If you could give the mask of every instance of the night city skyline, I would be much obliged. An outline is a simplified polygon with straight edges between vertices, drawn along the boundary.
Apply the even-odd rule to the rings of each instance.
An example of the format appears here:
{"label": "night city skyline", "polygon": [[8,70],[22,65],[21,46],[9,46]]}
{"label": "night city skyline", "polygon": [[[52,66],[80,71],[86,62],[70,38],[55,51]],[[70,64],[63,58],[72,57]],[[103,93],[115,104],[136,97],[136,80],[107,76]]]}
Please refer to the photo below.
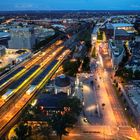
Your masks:
{"label": "night city skyline", "polygon": [[0,140],[140,140],[140,0],[5,0],[1,0],[0,5]]}

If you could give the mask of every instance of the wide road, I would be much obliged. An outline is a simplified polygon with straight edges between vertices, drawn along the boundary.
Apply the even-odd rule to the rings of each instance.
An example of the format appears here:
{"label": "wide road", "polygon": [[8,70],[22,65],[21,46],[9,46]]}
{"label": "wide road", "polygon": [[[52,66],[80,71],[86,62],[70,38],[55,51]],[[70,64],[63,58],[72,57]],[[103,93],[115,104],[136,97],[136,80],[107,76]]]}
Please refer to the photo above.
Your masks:
{"label": "wide road", "polygon": [[[98,55],[99,57],[98,62],[98,66],[97,70],[96,70],[99,76],[100,81],[99,83],[100,87],[102,87],[102,85],[105,89],[106,94],[107,92],[107,97],[111,105],[112,110],[116,121],[116,125],[118,133],[118,136],[121,136],[126,138],[128,136],[135,138],[136,140],[140,139],[138,138],[138,134],[135,128],[133,128],[129,125],[126,114],[123,112],[125,112],[124,109],[121,104],[118,98],[114,87],[112,83],[113,83],[112,74],[113,71],[112,66],[111,60],[109,56],[108,49],[108,44],[106,43],[101,43],[98,47],[97,45]],[[101,84],[100,83],[103,83],[103,85]],[[106,108],[106,105],[105,106]]]}
{"label": "wide road", "polygon": [[[139,140],[137,131],[136,129],[131,127],[128,123],[127,118],[124,113],[123,107],[121,105],[116,95],[116,93],[113,85],[112,84],[111,74],[112,70],[112,65],[110,59],[108,55],[107,48],[103,47],[99,51],[98,47],[96,50],[98,50],[98,56],[97,60],[93,59],[91,59],[91,72],[89,75],[88,73],[84,74],[78,74],[78,79],[79,77],[80,82],[83,82],[83,89],[76,88],[77,97],[84,101],[84,111],[81,115],[75,129],[70,131],[70,133],[68,137],[64,137],[64,140],[70,140],[72,139],[77,140],[81,140],[79,139],[85,140],[89,139],[90,140],[94,139],[101,140],[112,140],[110,139],[119,140],[124,140],[130,138],[134,138],[134,140]],[[93,81],[93,86],[91,83],[92,79]],[[86,117],[87,121],[84,121]],[[106,46],[107,47],[107,44],[103,44]]]}
{"label": "wide road", "polygon": [[103,63],[103,67],[100,69],[99,70],[99,74],[100,72],[102,79],[103,77],[103,83],[104,81],[106,91],[108,95],[115,117],[116,121],[117,121],[117,125],[122,126],[127,126],[128,124],[127,118],[124,112],[124,110],[122,106],[121,106],[117,96],[116,93],[116,92],[113,85],[112,84],[113,80],[111,78],[112,67],[111,60],[109,56],[107,48],[107,44],[102,43],[102,48],[99,49],[101,50],[99,55],[101,54],[102,59]]}

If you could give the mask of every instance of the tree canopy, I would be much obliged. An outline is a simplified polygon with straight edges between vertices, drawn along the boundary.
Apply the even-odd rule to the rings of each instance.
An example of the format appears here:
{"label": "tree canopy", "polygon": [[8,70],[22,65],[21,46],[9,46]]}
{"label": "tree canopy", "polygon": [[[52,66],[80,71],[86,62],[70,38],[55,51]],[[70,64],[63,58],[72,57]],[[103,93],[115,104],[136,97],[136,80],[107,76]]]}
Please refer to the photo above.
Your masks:
{"label": "tree canopy", "polygon": [[16,138],[15,139],[21,140],[25,140],[28,135],[30,135],[31,131],[31,127],[27,127],[29,126],[25,123],[23,122],[20,122],[17,126],[14,131],[15,131],[16,135]]}
{"label": "tree canopy", "polygon": [[53,114],[51,118],[51,122],[50,120],[51,124],[50,125],[52,126],[53,130],[55,130],[60,139],[60,140],[62,139],[62,135],[68,135],[69,133],[67,129],[70,128],[74,127],[73,126],[77,121],[77,117],[79,116],[82,109],[82,107],[81,103],[79,99],[75,97],[71,98],[66,99],[68,100],[64,100],[60,103],[64,108],[63,114],[62,112],[57,114]]}
{"label": "tree canopy", "polygon": [[74,61],[68,60],[64,62],[63,66],[64,72],[70,76],[75,76],[78,71],[78,69],[80,65],[80,61],[78,60]]}

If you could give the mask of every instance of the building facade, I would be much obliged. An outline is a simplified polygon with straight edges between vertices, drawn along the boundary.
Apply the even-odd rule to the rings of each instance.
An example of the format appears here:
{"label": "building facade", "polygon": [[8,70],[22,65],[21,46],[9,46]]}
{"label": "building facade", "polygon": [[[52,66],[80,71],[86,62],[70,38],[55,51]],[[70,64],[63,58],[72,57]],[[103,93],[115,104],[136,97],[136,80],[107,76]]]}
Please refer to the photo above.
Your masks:
{"label": "building facade", "polygon": [[57,77],[56,78],[54,82],[55,94],[57,94],[61,92],[66,93],[68,95],[72,94],[71,93],[71,83],[70,78],[64,75],[61,75]]}
{"label": "building facade", "polygon": [[4,56],[6,54],[6,50],[5,46],[0,45],[0,57]]}
{"label": "building facade", "polygon": [[33,49],[36,41],[35,42],[35,38],[34,33],[32,28],[13,28],[15,29],[11,29],[10,32],[11,36],[11,40],[8,42],[10,50],[11,49]]}
{"label": "building facade", "polygon": [[125,51],[122,41],[114,40],[110,39],[108,45],[109,54],[111,58],[113,67],[116,68],[117,68],[119,64],[120,64],[122,60],[124,55],[125,55]]}
{"label": "building facade", "polygon": [[7,47],[8,46],[8,42],[10,39],[10,34],[6,32],[0,32],[0,45],[3,45]]}

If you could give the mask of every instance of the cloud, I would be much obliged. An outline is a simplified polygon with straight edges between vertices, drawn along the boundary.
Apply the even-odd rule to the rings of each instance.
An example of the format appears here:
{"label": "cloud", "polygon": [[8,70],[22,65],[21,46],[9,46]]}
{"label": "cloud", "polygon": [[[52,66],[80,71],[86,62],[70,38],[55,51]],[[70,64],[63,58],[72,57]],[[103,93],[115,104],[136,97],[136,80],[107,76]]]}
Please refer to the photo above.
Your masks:
{"label": "cloud", "polygon": [[15,7],[17,9],[32,9],[34,7],[33,4],[25,3],[18,3],[20,4],[16,4]]}

